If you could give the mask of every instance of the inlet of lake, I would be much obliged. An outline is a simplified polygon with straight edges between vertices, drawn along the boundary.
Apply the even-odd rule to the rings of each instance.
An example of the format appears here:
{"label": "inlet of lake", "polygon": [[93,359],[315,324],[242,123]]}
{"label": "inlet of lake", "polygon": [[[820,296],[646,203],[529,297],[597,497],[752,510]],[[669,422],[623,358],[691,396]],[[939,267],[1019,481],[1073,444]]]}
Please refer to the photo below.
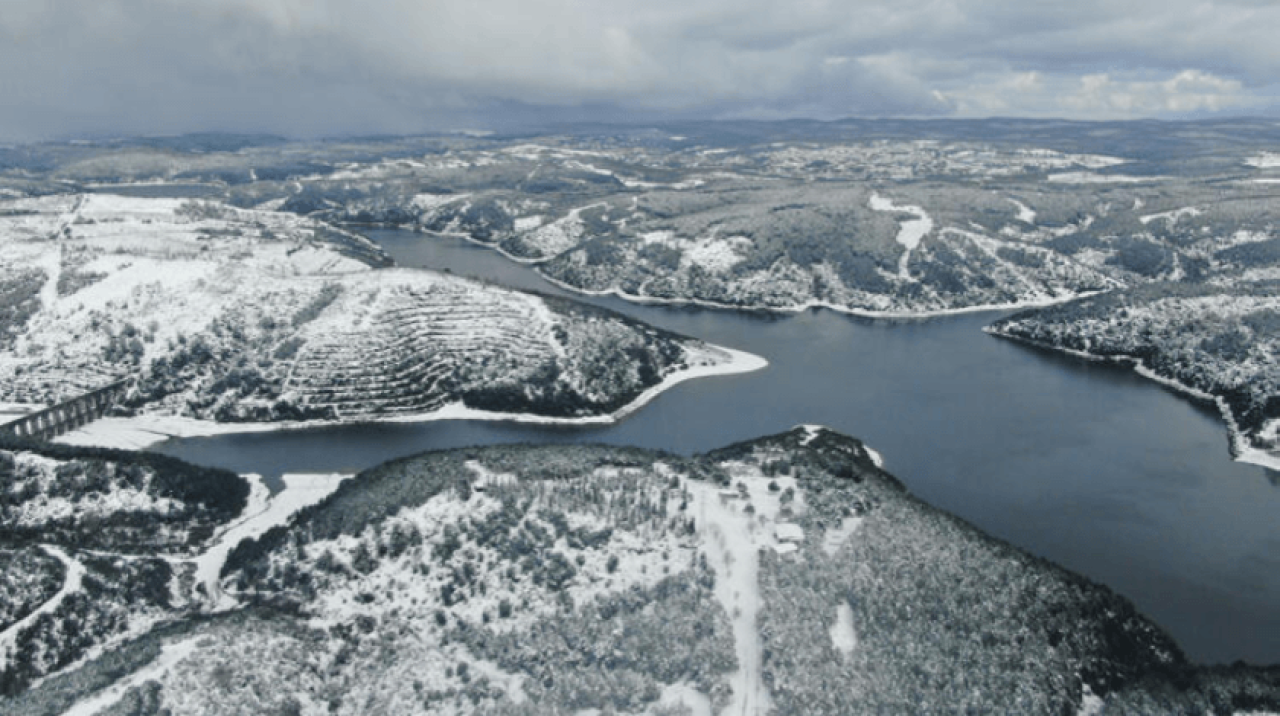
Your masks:
{"label": "inlet of lake", "polygon": [[[572,427],[464,421],[363,425],[167,441],[156,449],[194,462],[259,473],[352,471],[423,450],[508,442],[597,442],[639,446],[691,454],[813,422],[860,438],[883,455],[887,468],[920,497],[1025,550],[1057,562],[1121,593],[1172,634],[1194,661],[1280,663],[1280,473],[1230,461],[1226,431],[1217,413],[1125,369],[1023,346],[982,333],[982,327],[1004,314],[990,312],[917,320],[870,320],[818,309],[784,317],[709,309],[635,305],[617,299],[573,296],[664,328],[766,357],[769,368],[751,374],[694,380],[678,385],[617,425]],[[565,295],[528,268],[461,239],[395,230],[366,231],[402,265],[452,271],[512,286]]]}

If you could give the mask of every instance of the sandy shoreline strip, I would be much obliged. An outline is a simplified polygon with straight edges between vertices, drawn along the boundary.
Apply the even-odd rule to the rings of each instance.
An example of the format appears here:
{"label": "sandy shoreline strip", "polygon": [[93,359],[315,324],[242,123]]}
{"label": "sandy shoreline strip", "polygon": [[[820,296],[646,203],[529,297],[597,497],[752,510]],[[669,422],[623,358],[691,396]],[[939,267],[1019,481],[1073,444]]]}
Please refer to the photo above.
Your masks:
{"label": "sandy shoreline strip", "polygon": [[[698,365],[670,373],[659,383],[645,390],[629,403],[611,414],[576,418],[551,417],[533,414],[492,412],[467,407],[459,401],[430,412],[377,419],[365,419],[357,422],[417,423],[450,420],[476,420],[561,425],[606,425],[616,423],[645,405],[667,390],[685,381],[698,378],[733,375],[757,371],[769,365],[766,359],[743,351],[706,344],[687,346],[691,359],[719,357],[723,362],[710,365]],[[204,437],[227,434],[309,429],[353,423],[345,421],[320,421],[265,423],[222,423],[179,416],[142,415],[128,418],[103,418],[57,438],[55,442],[74,445],[140,450],[172,438]]]}

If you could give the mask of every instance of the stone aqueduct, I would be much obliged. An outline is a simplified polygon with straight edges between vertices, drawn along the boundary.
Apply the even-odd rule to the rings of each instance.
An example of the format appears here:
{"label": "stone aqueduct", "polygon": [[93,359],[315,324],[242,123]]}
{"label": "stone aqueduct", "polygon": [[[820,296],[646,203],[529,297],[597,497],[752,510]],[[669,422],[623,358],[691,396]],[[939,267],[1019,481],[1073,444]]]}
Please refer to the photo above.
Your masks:
{"label": "stone aqueduct", "polygon": [[49,440],[78,428],[105,415],[130,387],[132,380],[127,378],[55,405],[26,415],[0,426],[0,434],[35,440]]}

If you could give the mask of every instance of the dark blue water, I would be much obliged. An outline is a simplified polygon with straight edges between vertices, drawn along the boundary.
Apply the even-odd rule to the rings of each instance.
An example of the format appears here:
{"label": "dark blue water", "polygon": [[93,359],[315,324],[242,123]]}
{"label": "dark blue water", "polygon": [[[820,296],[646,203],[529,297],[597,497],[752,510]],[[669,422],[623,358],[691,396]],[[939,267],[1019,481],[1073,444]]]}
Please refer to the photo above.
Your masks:
{"label": "dark blue water", "polygon": [[[415,425],[374,425],[169,441],[160,450],[196,462],[258,472],[354,470],[421,450],[498,442],[608,442],[695,453],[807,423],[820,423],[861,438],[884,455],[888,468],[917,495],[978,525],[987,532],[1100,581],[1134,600],[1141,610],[1168,629],[1196,661],[1280,662],[1280,492],[1275,473],[1229,461],[1226,432],[1214,413],[1124,369],[1033,349],[988,336],[980,329],[1001,314],[987,313],[917,321],[873,321],[818,310],[781,318],[711,310],[637,306],[609,298],[592,301],[666,328],[765,356],[771,366],[755,374],[687,381],[616,426],[574,428],[455,421]],[[375,230],[369,233],[403,265],[443,268],[520,287],[560,293],[528,269],[458,239]]]}

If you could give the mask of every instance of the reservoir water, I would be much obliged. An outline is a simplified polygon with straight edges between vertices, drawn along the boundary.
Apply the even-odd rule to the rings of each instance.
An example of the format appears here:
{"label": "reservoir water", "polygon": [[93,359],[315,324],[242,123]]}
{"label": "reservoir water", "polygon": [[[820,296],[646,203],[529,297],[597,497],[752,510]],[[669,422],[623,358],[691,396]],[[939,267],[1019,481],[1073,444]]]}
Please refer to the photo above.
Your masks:
{"label": "reservoir water", "polygon": [[[771,366],[754,374],[686,381],[617,425],[576,428],[460,421],[407,425],[366,425],[167,441],[158,450],[195,462],[272,475],[296,471],[351,471],[422,450],[504,442],[599,442],[634,445],[690,454],[781,431],[800,423],[818,423],[861,438],[884,455],[886,467],[921,498],[968,520],[989,533],[1088,576],[1131,598],[1143,612],[1167,628],[1194,661],[1280,663],[1280,473],[1230,461],[1225,431],[1217,414],[1125,369],[1029,348],[982,333],[999,312],[905,321],[859,319],[821,310],[786,316],[630,304],[617,299],[574,296],[665,328],[764,356]],[[529,269],[460,239],[393,230],[368,231],[401,265],[445,269],[522,288],[565,295]]]}

